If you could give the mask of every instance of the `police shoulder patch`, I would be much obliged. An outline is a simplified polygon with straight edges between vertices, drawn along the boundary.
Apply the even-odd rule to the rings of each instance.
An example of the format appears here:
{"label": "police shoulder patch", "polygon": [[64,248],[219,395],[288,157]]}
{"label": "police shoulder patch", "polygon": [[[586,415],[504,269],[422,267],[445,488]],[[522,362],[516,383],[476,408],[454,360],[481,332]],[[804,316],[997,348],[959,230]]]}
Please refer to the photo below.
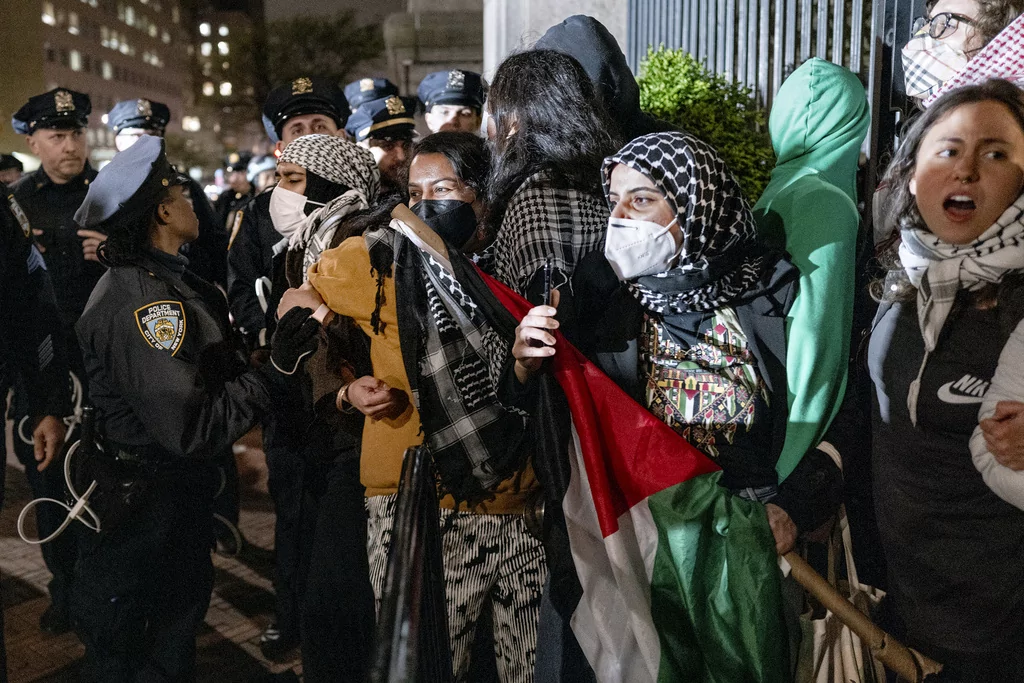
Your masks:
{"label": "police shoulder patch", "polygon": [[136,320],[139,330],[146,342],[155,349],[168,352],[173,356],[177,353],[184,339],[186,328],[186,316],[181,302],[175,301],[156,301],[143,306],[135,311]]}

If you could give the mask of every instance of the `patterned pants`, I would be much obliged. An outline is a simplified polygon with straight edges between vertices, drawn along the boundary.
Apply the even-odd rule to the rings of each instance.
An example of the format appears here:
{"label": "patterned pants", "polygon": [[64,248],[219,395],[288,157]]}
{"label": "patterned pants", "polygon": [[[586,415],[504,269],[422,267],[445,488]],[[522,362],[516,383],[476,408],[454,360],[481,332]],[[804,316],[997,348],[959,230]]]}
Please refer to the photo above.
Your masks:
{"label": "patterned pants", "polygon": [[[521,515],[505,515],[460,513],[441,538],[447,603],[447,614],[455,680],[467,681],[471,651],[479,617],[486,601],[491,600],[497,670],[502,683],[531,683],[534,678],[538,617],[542,592],[547,572],[542,544],[529,534]],[[368,550],[371,581],[379,609],[395,513],[396,495],[368,497]],[[445,528],[452,511],[443,508],[440,512],[441,528]]]}

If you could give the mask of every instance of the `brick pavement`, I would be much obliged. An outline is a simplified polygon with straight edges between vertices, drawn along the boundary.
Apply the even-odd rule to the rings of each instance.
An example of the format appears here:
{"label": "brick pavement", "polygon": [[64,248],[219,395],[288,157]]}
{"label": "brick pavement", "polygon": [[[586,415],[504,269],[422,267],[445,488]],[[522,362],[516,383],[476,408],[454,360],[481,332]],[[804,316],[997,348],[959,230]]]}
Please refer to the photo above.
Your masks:
{"label": "brick pavement", "polygon": [[[266,467],[258,436],[255,432],[242,440],[236,449],[241,485],[240,527],[250,545],[238,559],[214,556],[215,585],[210,607],[198,638],[198,680],[221,683],[297,680],[294,674],[302,674],[297,651],[291,661],[276,664],[263,659],[258,648],[259,635],[272,616],[272,548],[274,517],[266,487]],[[24,473],[12,458],[7,462],[5,504],[0,517],[0,584],[2,588],[10,683],[77,681],[83,647],[73,633],[53,637],[39,631],[38,619],[49,603],[45,590],[49,577],[38,548],[25,544],[18,538],[15,526],[18,513],[30,497]]]}

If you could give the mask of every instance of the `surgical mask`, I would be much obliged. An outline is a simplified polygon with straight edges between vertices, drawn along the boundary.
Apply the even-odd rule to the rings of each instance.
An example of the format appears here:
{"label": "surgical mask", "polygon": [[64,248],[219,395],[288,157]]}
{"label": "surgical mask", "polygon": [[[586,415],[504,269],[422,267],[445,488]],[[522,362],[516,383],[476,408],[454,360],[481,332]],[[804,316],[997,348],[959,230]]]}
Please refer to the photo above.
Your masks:
{"label": "surgical mask", "polygon": [[906,93],[910,97],[925,99],[931,96],[947,81],[952,78],[965,68],[969,60],[966,54],[945,42],[934,38],[926,32],[922,32],[910,40],[902,49],[902,55]]}
{"label": "surgical mask", "polygon": [[460,200],[444,199],[440,200],[421,200],[411,207],[412,212],[420,218],[449,244],[458,249],[462,248],[470,239],[477,230],[478,224],[476,215],[471,204]]}
{"label": "surgical mask", "polygon": [[269,210],[275,230],[285,238],[289,238],[303,227],[306,220],[305,207],[308,199],[303,195],[286,189],[279,185],[273,189],[270,201]]}
{"label": "surgical mask", "polygon": [[651,221],[619,218],[610,218],[605,246],[604,254],[620,281],[628,281],[644,276],[668,271],[678,255],[679,249],[671,232],[671,227],[679,218],[673,219],[666,227]]}

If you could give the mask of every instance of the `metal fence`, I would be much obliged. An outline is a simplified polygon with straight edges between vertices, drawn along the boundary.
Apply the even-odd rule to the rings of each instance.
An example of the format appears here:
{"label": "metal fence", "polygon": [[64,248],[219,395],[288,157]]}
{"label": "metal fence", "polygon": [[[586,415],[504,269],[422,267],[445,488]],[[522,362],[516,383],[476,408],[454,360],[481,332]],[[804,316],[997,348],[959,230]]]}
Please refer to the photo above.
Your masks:
{"label": "metal fence", "polygon": [[864,180],[866,188],[873,188],[878,173],[887,161],[908,107],[903,93],[900,48],[910,38],[913,19],[924,14],[924,0],[715,0],[628,0],[627,57],[635,72],[650,47],[682,48],[707,64],[711,70],[749,86],[763,105],[768,107],[785,78],[798,66],[811,57],[819,57],[847,67],[859,74],[866,86],[872,113],[872,129],[865,149],[870,160]]}

